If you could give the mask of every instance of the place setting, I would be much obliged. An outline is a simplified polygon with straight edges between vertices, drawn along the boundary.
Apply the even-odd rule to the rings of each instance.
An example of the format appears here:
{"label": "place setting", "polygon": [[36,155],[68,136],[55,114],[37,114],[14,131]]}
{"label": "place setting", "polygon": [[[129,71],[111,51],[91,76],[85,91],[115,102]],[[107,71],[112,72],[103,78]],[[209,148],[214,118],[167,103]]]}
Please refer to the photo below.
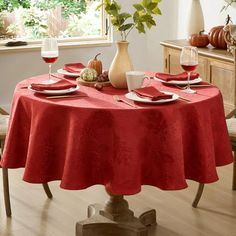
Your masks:
{"label": "place setting", "polygon": [[198,65],[198,50],[196,47],[190,46],[186,46],[182,48],[180,55],[180,64],[184,72],[177,74],[160,73],[156,73],[154,79],[159,81],[166,85],[174,86],[175,87],[188,94],[196,94],[205,96],[209,96],[198,92],[195,88],[201,88],[210,87],[213,85],[203,81],[199,74],[200,73],[195,72],[196,69]]}
{"label": "place setting", "polygon": [[161,104],[175,101],[176,100],[179,98],[179,95],[170,92],[160,91],[154,87],[152,86],[148,86],[150,87],[145,87],[133,90],[133,91],[126,94],[125,97],[136,102],[146,103],[153,104]]}
{"label": "place setting", "polygon": [[[206,88],[213,87],[215,86],[202,80],[203,79],[199,77],[199,73],[193,72],[191,73],[189,83],[187,78],[188,76],[186,72],[181,72],[183,73],[176,74],[160,73],[156,73],[154,79],[154,80],[162,82],[165,86],[172,87],[176,88],[182,92],[184,92],[188,94],[196,94],[206,96],[208,97],[209,96],[199,92],[199,89],[202,90]],[[191,89],[192,92],[187,92],[189,91],[188,88]]]}
{"label": "place setting", "polygon": [[156,87],[150,85],[151,81],[150,77],[146,76],[144,72],[138,71],[128,71],[130,72],[126,72],[126,77],[128,89],[129,92],[124,96],[128,99],[136,102],[152,104],[160,104],[172,102],[178,99],[179,99],[179,95],[176,94],[171,92],[163,91],[158,90]]}
{"label": "place setting", "polygon": [[[49,70],[48,75],[46,75],[45,79],[40,82],[36,82],[32,83],[26,87],[31,91],[40,94],[49,95],[45,98],[51,98],[49,99],[58,98],[68,98],[73,97],[86,96],[83,94],[75,94],[75,92],[79,90],[80,86],[65,79],[62,79],[58,80],[58,77],[54,76],[51,72],[51,68],[53,63],[55,63],[59,56],[58,44],[56,39],[54,38],[47,38],[42,41],[41,54],[41,56],[46,63],[48,64],[49,68]],[[71,71],[73,67],[74,69],[79,66],[82,67],[82,64],[78,65],[70,64],[66,64],[67,68],[71,69]],[[55,77],[57,78],[55,81]]]}
{"label": "place setting", "polygon": [[80,63],[68,63],[64,65],[63,68],[58,69],[57,72],[59,74],[70,77],[75,77],[75,78],[79,77],[81,72],[86,66],[84,64]]}
{"label": "place setting", "polygon": [[88,97],[88,95],[80,91],[79,92],[80,86],[64,79],[65,80],[62,80],[56,81],[50,84],[38,83],[31,83],[28,87],[29,90],[35,93],[39,94],[46,95],[45,98],[50,99],[68,98],[83,97]]}
{"label": "place setting", "polygon": [[39,83],[31,83],[28,87],[28,89],[34,92],[49,95],[58,95],[72,93],[78,90],[79,90],[79,86],[76,84],[74,84],[66,80],[61,80],[57,81],[52,82],[54,83],[48,84],[44,84],[43,82]]}
{"label": "place setting", "polygon": [[[157,72],[159,73],[156,73],[154,79],[163,83],[167,85],[171,85],[175,86],[176,85],[180,87],[185,87],[188,83],[188,76],[186,72],[184,72],[176,74],[161,73]],[[190,86],[192,86],[197,84],[201,85],[198,83],[202,82],[202,80],[199,76],[199,73],[191,73],[189,82]]]}

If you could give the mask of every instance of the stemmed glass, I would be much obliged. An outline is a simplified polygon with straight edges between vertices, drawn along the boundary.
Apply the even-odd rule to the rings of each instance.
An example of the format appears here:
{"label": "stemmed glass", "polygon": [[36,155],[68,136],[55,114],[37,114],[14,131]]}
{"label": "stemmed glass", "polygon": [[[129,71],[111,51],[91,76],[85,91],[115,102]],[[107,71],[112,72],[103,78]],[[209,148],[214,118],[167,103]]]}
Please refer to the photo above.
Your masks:
{"label": "stemmed glass", "polygon": [[51,71],[52,63],[54,63],[57,59],[59,55],[58,48],[57,40],[54,38],[46,38],[42,40],[41,55],[44,61],[48,64],[49,68],[49,76],[48,80],[44,81],[45,85],[46,84],[54,83],[55,81],[51,79]]}
{"label": "stemmed glass", "polygon": [[191,89],[190,86],[190,80],[191,72],[193,72],[196,68],[198,64],[198,52],[196,47],[188,46],[184,46],[186,47],[183,47],[181,52],[180,59],[180,63],[182,67],[187,73],[188,77],[187,78],[187,85],[183,92],[190,93],[195,93],[196,91]]}

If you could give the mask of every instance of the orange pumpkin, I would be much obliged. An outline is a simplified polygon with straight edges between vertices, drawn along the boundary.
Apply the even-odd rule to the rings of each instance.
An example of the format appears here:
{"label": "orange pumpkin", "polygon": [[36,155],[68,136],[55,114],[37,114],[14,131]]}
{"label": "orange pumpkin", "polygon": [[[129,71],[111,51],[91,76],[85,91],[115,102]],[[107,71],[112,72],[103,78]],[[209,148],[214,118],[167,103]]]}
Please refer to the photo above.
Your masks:
{"label": "orange pumpkin", "polygon": [[88,65],[87,63],[87,68],[91,68],[96,70],[98,75],[99,76],[102,72],[102,62],[96,58],[102,53],[98,53],[94,58],[94,59],[89,60]]}
{"label": "orange pumpkin", "polygon": [[208,36],[210,44],[216,48],[223,49],[227,49],[227,45],[224,38],[224,32],[223,30],[224,26],[215,26],[217,27],[213,27],[208,34]]}
{"label": "orange pumpkin", "polygon": [[205,31],[200,31],[199,34],[193,34],[189,36],[189,42],[191,46],[200,47],[206,47],[209,43],[208,35],[206,34],[201,34]]}

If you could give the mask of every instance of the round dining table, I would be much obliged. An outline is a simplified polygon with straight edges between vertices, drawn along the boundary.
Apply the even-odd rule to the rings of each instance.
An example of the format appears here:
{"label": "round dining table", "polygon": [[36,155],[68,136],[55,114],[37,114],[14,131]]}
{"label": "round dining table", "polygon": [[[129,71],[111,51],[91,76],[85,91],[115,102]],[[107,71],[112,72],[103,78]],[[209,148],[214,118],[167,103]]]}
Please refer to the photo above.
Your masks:
{"label": "round dining table", "polygon": [[[7,136],[1,165],[6,168],[24,168],[23,180],[32,183],[45,183],[56,180],[60,180],[60,187],[65,189],[74,190],[84,189],[97,184],[104,185],[110,199],[104,207],[93,205],[89,206],[88,219],[76,224],[76,236],[87,235],[112,235],[108,232],[119,232],[114,235],[148,235],[146,225],[155,224],[155,213],[151,210],[142,214],[138,217],[129,209],[128,204],[122,195],[131,195],[140,192],[142,185],[150,185],[165,190],[179,190],[187,187],[186,179],[196,181],[200,183],[211,183],[218,180],[216,167],[232,163],[232,153],[225,120],[222,97],[218,88],[212,85],[194,88],[197,92],[193,94],[183,93],[180,88],[164,84],[152,78],[150,85],[162,91],[170,92],[180,95],[179,99],[166,103],[150,103],[136,102],[126,98],[127,89],[116,89],[111,86],[104,87],[100,91],[93,87],[80,85],[78,91],[72,93],[79,96],[52,98],[47,94],[35,92],[27,88],[30,84],[43,81],[47,75],[40,75],[25,80],[17,84],[14,93]],[[115,94],[129,103],[119,102],[113,98]],[[72,83],[76,83],[76,79],[67,79]],[[148,72],[149,77],[155,73]],[[92,232],[97,234],[88,234]]]}

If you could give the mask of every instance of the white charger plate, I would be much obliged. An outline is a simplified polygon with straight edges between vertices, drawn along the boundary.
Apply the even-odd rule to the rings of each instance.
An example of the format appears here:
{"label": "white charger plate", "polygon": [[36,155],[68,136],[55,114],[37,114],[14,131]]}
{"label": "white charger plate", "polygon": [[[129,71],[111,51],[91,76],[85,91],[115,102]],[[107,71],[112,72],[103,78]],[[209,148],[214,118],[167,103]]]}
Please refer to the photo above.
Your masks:
{"label": "white charger plate", "polygon": [[[181,85],[186,85],[188,84],[187,80],[181,81],[176,80],[166,81],[163,80],[158,78],[159,77],[154,77],[154,79],[166,84]],[[202,81],[202,80],[200,77],[189,81],[189,84],[194,84],[198,83]]]}
{"label": "white charger plate", "polygon": [[58,68],[57,73],[72,77],[79,77],[80,75],[80,73],[72,73],[67,71],[63,69],[59,69]]}
{"label": "white charger plate", "polygon": [[76,91],[79,90],[79,86],[78,85],[74,88],[65,89],[61,90],[44,90],[40,91],[32,89],[30,84],[28,88],[28,89],[34,92],[48,95],[59,95],[71,93]]}
{"label": "white charger plate", "polygon": [[179,97],[180,96],[174,93],[162,91],[160,91],[168,95],[172,95],[172,98],[168,99],[161,99],[156,101],[152,101],[152,100],[148,98],[144,98],[140,97],[133,92],[128,92],[130,93],[125,94],[125,97],[131,100],[138,102],[146,103],[159,104],[171,102],[177,100]]}

